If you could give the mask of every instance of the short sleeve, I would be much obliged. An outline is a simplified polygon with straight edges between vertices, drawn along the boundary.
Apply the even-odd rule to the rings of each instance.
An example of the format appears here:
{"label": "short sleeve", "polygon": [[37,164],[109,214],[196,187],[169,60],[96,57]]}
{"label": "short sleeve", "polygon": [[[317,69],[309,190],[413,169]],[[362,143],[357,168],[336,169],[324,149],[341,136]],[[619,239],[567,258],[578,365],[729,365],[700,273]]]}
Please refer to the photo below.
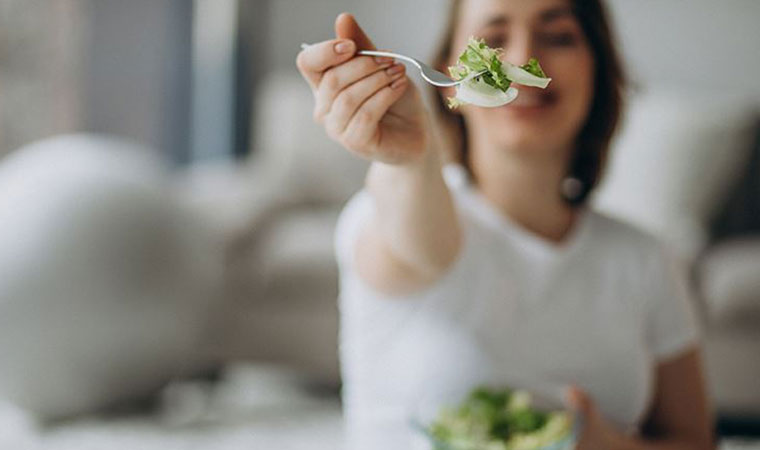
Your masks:
{"label": "short sleeve", "polygon": [[408,295],[389,295],[378,291],[363,281],[356,271],[354,257],[357,238],[365,223],[371,219],[375,213],[374,201],[366,191],[362,190],[353,196],[340,215],[335,233],[335,250],[340,276],[341,300],[342,304],[349,303],[373,304],[377,306],[387,303],[393,305],[401,303],[406,304],[436,302],[440,306],[460,302],[477,294],[476,289],[487,289],[483,267],[489,257],[486,241],[487,235],[478,223],[457,204],[457,208],[463,231],[463,247],[457,259],[441,277],[429,286]]}
{"label": "short sleeve", "polygon": [[657,360],[662,360],[674,357],[696,345],[699,339],[699,328],[694,299],[685,267],[674,256],[661,248],[649,268],[651,276],[649,287],[651,294],[647,317],[648,321],[647,328],[650,349]]}

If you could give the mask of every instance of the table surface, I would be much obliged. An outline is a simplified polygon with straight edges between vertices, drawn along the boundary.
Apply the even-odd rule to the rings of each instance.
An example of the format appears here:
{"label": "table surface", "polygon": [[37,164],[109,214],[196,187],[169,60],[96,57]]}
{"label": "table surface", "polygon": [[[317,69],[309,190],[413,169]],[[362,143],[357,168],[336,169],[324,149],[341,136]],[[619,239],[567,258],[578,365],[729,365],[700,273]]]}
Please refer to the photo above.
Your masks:
{"label": "table surface", "polygon": [[[0,404],[0,448],[11,448],[23,450],[154,450],[195,449],[202,450],[272,449],[285,450],[335,450],[341,447],[342,425],[340,403],[336,395],[319,394],[306,390],[297,382],[298,376],[269,366],[240,364],[229,366],[219,382],[188,381],[172,384],[161,395],[160,405],[156,410],[111,416],[98,415],[81,418],[53,426],[41,427],[23,414],[7,405]],[[732,441],[721,444],[721,450],[760,450],[760,443]]]}

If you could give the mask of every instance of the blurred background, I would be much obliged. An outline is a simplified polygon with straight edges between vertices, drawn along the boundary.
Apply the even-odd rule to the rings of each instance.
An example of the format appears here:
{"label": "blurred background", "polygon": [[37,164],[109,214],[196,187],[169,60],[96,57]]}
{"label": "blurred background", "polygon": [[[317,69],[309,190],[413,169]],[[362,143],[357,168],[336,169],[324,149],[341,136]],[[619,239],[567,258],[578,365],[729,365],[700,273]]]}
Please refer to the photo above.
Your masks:
{"label": "blurred background", "polygon": [[[0,303],[0,448],[305,448],[336,448],[340,433],[339,376],[337,356],[337,271],[333,256],[333,228],[342,205],[362,184],[366,164],[331,143],[311,120],[311,94],[294,67],[300,44],[332,38],[334,17],[344,10],[354,13],[378,46],[428,60],[443,28],[447,1],[353,0],[0,0]],[[672,244],[689,267],[704,330],[708,383],[720,417],[716,426],[726,436],[760,436],[760,120],[759,2],[752,0],[609,0],[632,85],[626,119],[615,143],[607,177],[593,201],[596,207],[645,228]],[[725,448],[746,448],[726,441]]]}

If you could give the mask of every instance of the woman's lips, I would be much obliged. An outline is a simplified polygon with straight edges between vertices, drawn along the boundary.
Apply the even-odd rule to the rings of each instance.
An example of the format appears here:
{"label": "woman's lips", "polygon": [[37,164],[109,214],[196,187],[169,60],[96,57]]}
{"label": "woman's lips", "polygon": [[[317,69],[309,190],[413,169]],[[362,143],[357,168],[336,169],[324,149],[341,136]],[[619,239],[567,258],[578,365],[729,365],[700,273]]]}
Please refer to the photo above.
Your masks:
{"label": "woman's lips", "polygon": [[506,110],[517,112],[537,112],[542,111],[553,105],[556,101],[557,97],[551,92],[540,91],[538,92],[533,92],[527,89],[522,89],[518,88],[520,91],[516,99],[510,103],[502,107]]}

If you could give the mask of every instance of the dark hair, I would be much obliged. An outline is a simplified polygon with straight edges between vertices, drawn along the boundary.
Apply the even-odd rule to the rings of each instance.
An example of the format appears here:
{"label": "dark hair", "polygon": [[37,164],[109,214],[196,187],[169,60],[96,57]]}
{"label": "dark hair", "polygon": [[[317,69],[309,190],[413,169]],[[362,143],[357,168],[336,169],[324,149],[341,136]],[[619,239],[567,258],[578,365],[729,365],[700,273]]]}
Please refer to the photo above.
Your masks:
{"label": "dark hair", "polygon": [[[607,13],[601,0],[572,0],[573,11],[590,45],[595,63],[595,81],[594,98],[586,121],[577,137],[575,153],[570,164],[567,180],[575,192],[571,193],[561,190],[564,199],[572,205],[579,205],[585,202],[590,192],[599,183],[606,161],[610,142],[619,121],[623,107],[623,91],[625,84],[625,76],[622,64],[617,51]],[[437,93],[436,100],[438,115],[443,125],[448,127],[454,133],[453,137],[458,145],[459,162],[472,174],[468,145],[466,124],[462,115],[451,112],[441,94]],[[452,43],[462,0],[452,0],[448,20],[442,42],[433,58],[437,68],[445,67],[452,54]]]}

